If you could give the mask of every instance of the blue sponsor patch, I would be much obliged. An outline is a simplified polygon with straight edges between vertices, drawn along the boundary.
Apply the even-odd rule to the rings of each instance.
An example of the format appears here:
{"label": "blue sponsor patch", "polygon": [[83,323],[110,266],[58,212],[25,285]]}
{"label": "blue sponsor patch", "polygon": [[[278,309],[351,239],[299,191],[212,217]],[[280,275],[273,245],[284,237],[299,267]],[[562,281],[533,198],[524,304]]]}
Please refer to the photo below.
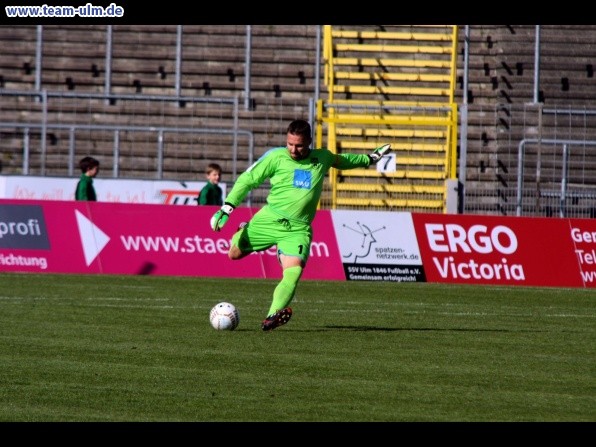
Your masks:
{"label": "blue sponsor patch", "polygon": [[303,170],[294,170],[294,179],[293,184],[295,188],[309,189],[311,188],[312,176],[311,172]]}

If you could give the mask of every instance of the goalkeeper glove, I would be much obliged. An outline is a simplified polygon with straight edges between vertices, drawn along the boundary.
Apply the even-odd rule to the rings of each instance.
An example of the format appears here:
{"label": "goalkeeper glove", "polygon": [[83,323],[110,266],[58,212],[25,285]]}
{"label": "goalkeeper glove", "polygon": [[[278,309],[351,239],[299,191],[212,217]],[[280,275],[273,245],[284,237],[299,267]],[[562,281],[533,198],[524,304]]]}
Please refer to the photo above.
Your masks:
{"label": "goalkeeper glove", "polygon": [[226,202],[212,217],[210,221],[211,228],[215,231],[220,231],[228,220],[229,216],[232,212],[234,210],[234,206]]}
{"label": "goalkeeper glove", "polygon": [[376,163],[381,160],[382,157],[390,152],[391,152],[391,146],[390,144],[386,144],[382,146],[375,149],[372,154],[369,154],[370,162],[371,165]]}

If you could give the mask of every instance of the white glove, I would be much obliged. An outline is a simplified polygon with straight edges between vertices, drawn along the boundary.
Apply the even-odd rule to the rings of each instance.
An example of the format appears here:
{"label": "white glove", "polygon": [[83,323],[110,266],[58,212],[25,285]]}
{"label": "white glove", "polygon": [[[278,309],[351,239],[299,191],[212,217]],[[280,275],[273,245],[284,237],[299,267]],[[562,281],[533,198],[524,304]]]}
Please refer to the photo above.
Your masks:
{"label": "white glove", "polygon": [[211,218],[210,223],[212,229],[217,232],[221,230],[228,220],[229,216],[232,212],[234,210],[234,206],[226,202]]}
{"label": "white glove", "polygon": [[390,144],[386,144],[382,146],[375,149],[372,154],[369,155],[370,161],[370,165],[375,164],[382,159],[382,157],[390,152],[391,152],[391,146]]}

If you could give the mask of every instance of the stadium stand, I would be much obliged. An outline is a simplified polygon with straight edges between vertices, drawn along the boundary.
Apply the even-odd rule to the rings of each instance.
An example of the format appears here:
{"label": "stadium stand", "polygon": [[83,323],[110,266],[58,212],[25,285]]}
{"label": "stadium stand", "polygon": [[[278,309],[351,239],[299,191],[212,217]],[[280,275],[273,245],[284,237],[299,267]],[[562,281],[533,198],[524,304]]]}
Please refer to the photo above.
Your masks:
{"label": "stadium stand", "polygon": [[[542,25],[537,36],[536,26],[520,25],[484,25],[471,27],[469,43],[469,97],[466,203],[477,212],[487,214],[512,215],[516,213],[517,180],[520,173],[519,146],[523,140],[536,138],[586,141],[596,141],[596,123],[592,99],[596,93],[596,85],[591,68],[596,59],[594,26],[568,25]],[[522,165],[525,185],[541,185],[528,193],[529,212],[540,215],[548,214],[560,201],[561,181],[564,176],[562,162],[562,145],[534,145],[527,146]],[[583,200],[573,200],[578,216],[590,217],[595,207],[596,157],[593,144],[571,150],[577,156],[570,159],[567,182]],[[539,42],[539,73],[535,72],[535,54],[537,38]],[[457,95],[463,95],[460,71]],[[537,205],[544,194],[551,196],[542,200],[542,205]],[[540,164],[540,179],[535,177]]]}
{"label": "stadium stand", "polygon": [[[441,102],[441,97],[463,106],[463,75],[468,75],[467,102],[465,212],[514,215],[516,208],[519,145],[522,140],[536,138],[594,142],[596,126],[591,108],[596,91],[594,76],[596,25],[540,25],[539,91],[535,91],[535,62],[536,25],[470,25],[468,69],[464,74],[464,25],[458,27],[457,42],[456,81],[450,88],[447,75],[430,50],[415,63],[426,66],[393,65],[404,58],[404,47],[418,39],[421,46],[434,47],[428,31],[414,26],[333,26],[341,32],[336,53],[334,91],[326,90],[325,73],[317,73],[318,25],[254,25],[250,27],[250,66],[247,66],[247,25],[43,25],[0,26],[0,43],[4,51],[0,63],[0,146],[2,150],[1,174],[23,174],[24,127],[6,128],[6,123],[41,123],[46,112],[49,121],[64,127],[48,129],[46,153],[41,153],[40,129],[31,128],[27,136],[31,150],[28,174],[67,175],[67,157],[91,152],[101,157],[102,166],[118,165],[117,177],[142,178],[199,179],[207,160],[221,160],[228,181],[268,148],[284,143],[280,132],[290,119],[307,117],[318,85],[322,101],[364,100],[372,95],[379,101]],[[523,160],[525,185],[541,182],[545,202],[531,213],[555,215],[561,182],[561,145],[528,144]],[[593,144],[570,147],[568,183],[571,204],[581,216],[593,215],[596,166]],[[370,131],[361,126],[359,138],[350,130],[337,143],[339,149],[370,149],[381,136],[365,137]],[[115,126],[157,126],[198,130],[194,132],[165,133],[161,144],[154,132],[114,131]],[[245,131],[236,143],[230,136],[197,131],[218,128]],[[71,125],[106,126],[103,131],[76,130],[73,150]],[[392,137],[397,142],[411,138],[408,129],[391,129]],[[370,53],[373,36],[379,51],[375,57],[364,57],[358,46]],[[384,188],[374,185],[352,195],[354,199]],[[352,179],[342,177],[337,190],[348,187]],[[420,133],[422,140],[430,150],[432,136]],[[542,179],[536,179],[536,164],[541,161]],[[45,103],[40,100],[42,90],[52,95]],[[219,102],[219,98],[238,101],[236,105]],[[115,161],[115,137],[121,146]],[[360,62],[353,67],[349,62],[355,58]],[[177,63],[182,74],[177,80]],[[238,152],[229,150],[235,143]],[[183,45],[177,47],[178,35]]]}

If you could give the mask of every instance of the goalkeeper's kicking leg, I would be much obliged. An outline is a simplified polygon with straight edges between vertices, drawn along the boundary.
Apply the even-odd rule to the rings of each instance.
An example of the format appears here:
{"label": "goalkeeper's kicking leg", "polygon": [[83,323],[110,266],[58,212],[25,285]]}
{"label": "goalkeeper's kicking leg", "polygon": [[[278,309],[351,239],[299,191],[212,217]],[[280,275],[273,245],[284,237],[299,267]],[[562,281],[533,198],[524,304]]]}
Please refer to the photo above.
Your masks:
{"label": "goalkeeper's kicking leg", "polygon": [[262,323],[262,330],[269,331],[288,322],[292,315],[292,310],[289,306],[294,297],[298,283],[302,274],[304,266],[304,262],[301,258],[294,256],[289,256],[283,255],[278,249],[278,257],[282,270],[282,279],[275,288],[273,295],[273,299],[266,318]]}
{"label": "goalkeeper's kicking leg", "polygon": [[[293,299],[304,268],[307,262],[312,236],[312,231],[308,225],[299,223],[291,224],[283,219],[272,219],[270,214],[263,208],[249,223],[234,234],[228,255],[231,260],[239,260],[254,252],[263,251],[277,245],[277,257],[282,270],[282,278],[274,290],[271,304],[266,318],[262,323],[262,330],[269,331],[287,323],[292,315],[292,310],[289,306]],[[272,226],[271,221],[277,222]]]}

